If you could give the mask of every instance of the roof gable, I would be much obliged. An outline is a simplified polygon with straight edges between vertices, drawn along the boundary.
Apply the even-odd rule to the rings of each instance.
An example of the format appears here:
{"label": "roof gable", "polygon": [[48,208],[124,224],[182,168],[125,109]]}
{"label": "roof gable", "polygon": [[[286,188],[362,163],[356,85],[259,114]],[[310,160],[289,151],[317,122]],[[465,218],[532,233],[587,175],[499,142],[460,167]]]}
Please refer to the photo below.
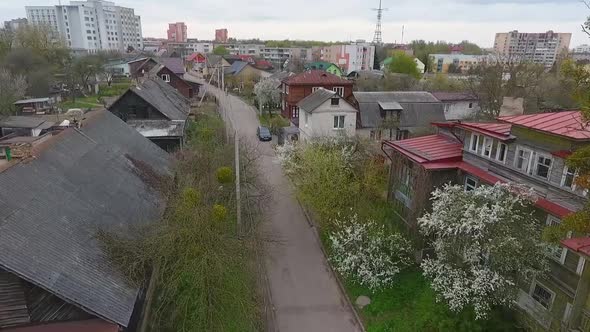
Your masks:
{"label": "roof gable", "polygon": [[299,107],[306,112],[311,113],[325,102],[330,99],[335,97],[340,98],[336,93],[336,92],[328,90],[323,88],[319,88],[315,92],[301,100],[297,105]]}
{"label": "roof gable", "polygon": [[135,305],[138,289],[128,284],[125,278],[108,259],[100,242],[96,237],[98,230],[103,229],[123,235],[131,235],[129,225],[142,225],[159,220],[163,212],[164,198],[142,179],[138,163],[149,165],[157,174],[171,174],[170,158],[166,153],[109,112],[97,112],[79,129],[69,129],[45,143],[45,149],[38,153],[30,162],[17,164],[0,173],[0,245],[0,267],[84,310],[94,315],[127,327]]}
{"label": "roof gable", "polygon": [[463,146],[458,140],[439,134],[433,135],[425,136],[397,141],[385,141],[384,144],[387,144],[414,161],[421,164],[444,162],[453,162],[462,160],[462,150]]}
{"label": "roof gable", "polygon": [[170,57],[166,58],[160,58],[160,63],[161,63],[168,68],[173,72],[178,75],[184,75],[185,71],[184,67],[184,63],[182,59],[180,58],[175,58]]}

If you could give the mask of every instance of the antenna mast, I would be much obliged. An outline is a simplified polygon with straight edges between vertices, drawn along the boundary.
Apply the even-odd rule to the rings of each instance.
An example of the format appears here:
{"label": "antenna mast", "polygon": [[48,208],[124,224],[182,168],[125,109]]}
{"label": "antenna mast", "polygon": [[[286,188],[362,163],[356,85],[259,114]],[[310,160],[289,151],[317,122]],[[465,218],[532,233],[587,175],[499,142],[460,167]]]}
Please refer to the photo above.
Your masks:
{"label": "antenna mast", "polygon": [[373,44],[379,45],[383,44],[382,37],[382,33],[381,24],[383,11],[387,11],[389,9],[385,8],[382,8],[382,1],[380,0],[379,4],[379,8],[374,8],[371,10],[376,11],[377,11],[377,21],[376,28],[373,40]]}

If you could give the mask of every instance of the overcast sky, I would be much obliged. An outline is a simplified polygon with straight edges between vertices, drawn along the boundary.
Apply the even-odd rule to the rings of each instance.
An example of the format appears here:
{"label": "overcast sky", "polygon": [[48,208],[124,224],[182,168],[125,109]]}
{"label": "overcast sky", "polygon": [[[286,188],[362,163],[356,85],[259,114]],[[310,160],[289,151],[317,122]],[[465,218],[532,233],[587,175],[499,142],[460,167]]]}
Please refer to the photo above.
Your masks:
{"label": "overcast sky", "polygon": [[[278,39],[349,40],[363,39],[372,40],[375,28],[376,14],[370,8],[378,5],[378,0],[308,0],[288,1],[266,0],[117,0],[118,5],[134,8],[136,13],[142,17],[143,37],[165,37],[168,22],[183,21],[188,25],[188,38],[214,39],[214,28],[227,27],[230,37],[243,38]],[[400,42],[402,37],[402,24],[405,28],[405,41],[416,39],[452,41],[470,40],[484,47],[492,47],[495,33],[516,30],[527,32],[543,32],[549,30],[560,32],[573,32],[572,47],[590,41],[586,35],[580,31],[580,25],[590,12],[579,0],[383,0],[383,7],[389,8],[383,16],[383,41],[388,42]],[[0,21],[25,16],[24,5],[55,5],[59,0],[0,0]]]}

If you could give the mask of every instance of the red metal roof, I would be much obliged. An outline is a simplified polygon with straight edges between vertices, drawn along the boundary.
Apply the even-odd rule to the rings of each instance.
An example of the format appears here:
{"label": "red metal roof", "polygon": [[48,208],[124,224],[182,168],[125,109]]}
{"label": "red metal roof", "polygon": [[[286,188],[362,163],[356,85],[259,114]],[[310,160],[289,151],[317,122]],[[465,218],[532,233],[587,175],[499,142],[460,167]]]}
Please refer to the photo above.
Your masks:
{"label": "red metal roof", "polygon": [[409,158],[418,163],[423,164],[435,162],[445,162],[460,161],[462,157],[462,144],[458,141],[449,137],[439,134],[435,135],[432,135],[396,141],[384,141],[385,144],[392,147]]}
{"label": "red metal roof", "polygon": [[291,85],[313,85],[330,84],[349,85],[353,85],[353,82],[342,78],[333,74],[326,72],[322,70],[309,70],[311,71],[306,71],[297,75],[291,76],[283,80],[284,83]]}
{"label": "red metal roof", "polygon": [[461,122],[456,125],[457,127],[473,131],[496,138],[502,140],[506,140],[511,138],[511,129],[512,125],[505,123],[485,123],[465,122]]}
{"label": "red metal roof", "polygon": [[561,243],[563,246],[573,251],[581,253],[587,256],[590,256],[590,237],[585,237],[581,238],[573,238],[562,240]]}
{"label": "red metal roof", "polygon": [[567,159],[573,152],[568,150],[561,150],[557,151],[551,152],[551,154],[558,157],[563,159]]}
{"label": "red metal roof", "polygon": [[584,122],[580,111],[566,111],[562,112],[544,113],[526,115],[508,116],[498,118],[498,120],[524,127],[577,140],[590,140],[590,130],[586,127],[586,123]]}
{"label": "red metal roof", "polygon": [[82,331],[87,332],[118,332],[120,326],[97,319],[91,319],[91,320],[67,322],[45,324],[22,327],[10,328],[2,331],[9,332],[78,332]]}

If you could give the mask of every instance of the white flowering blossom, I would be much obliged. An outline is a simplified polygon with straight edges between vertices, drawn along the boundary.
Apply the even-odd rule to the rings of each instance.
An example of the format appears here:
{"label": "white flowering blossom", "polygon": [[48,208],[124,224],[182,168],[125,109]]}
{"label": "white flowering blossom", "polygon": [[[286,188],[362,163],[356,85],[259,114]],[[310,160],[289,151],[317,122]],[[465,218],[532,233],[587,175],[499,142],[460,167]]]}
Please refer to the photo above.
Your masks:
{"label": "white flowering blossom", "polygon": [[297,164],[296,160],[297,156],[298,142],[293,142],[289,140],[285,140],[284,145],[277,145],[275,149],[276,151],[276,155],[279,161],[283,167],[286,174],[293,174],[297,168]]}
{"label": "white flowering blossom", "polygon": [[517,292],[516,280],[520,277],[531,278],[548,270],[546,245],[541,239],[541,223],[533,217],[531,205],[534,199],[533,192],[524,188],[507,184],[497,184],[493,186],[482,186],[466,193],[463,187],[447,185],[434,191],[432,195],[433,206],[431,213],[427,213],[417,221],[423,235],[433,239],[434,257],[425,259],[422,264],[423,273],[437,293],[439,300],[444,300],[454,312],[473,306],[477,319],[485,318],[493,306],[500,305],[510,306],[514,302]]}
{"label": "white flowering blossom", "polygon": [[329,235],[332,252],[330,259],[338,272],[344,276],[355,280],[372,290],[377,290],[392,284],[395,280],[395,276],[405,267],[412,263],[411,257],[412,253],[411,244],[399,234],[393,233],[386,233],[383,226],[379,226],[373,221],[360,222],[355,215],[344,221],[335,221],[336,231]]}

